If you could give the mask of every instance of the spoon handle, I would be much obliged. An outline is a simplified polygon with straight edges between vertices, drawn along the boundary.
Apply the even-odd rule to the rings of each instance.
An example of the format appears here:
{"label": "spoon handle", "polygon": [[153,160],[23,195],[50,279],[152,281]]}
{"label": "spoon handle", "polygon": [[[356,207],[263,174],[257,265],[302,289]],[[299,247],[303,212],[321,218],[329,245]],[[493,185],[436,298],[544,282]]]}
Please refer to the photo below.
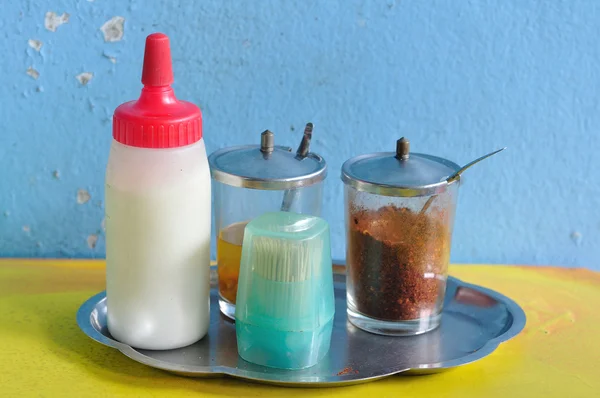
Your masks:
{"label": "spoon handle", "polygon": [[485,159],[506,149],[506,147],[505,147],[485,155],[465,165],[449,177],[448,176],[447,182],[449,183],[454,181],[460,177],[463,172],[472,166],[481,161]]}
{"label": "spoon handle", "polygon": [[[500,149],[485,155],[465,165],[445,180],[450,183],[460,178],[461,174],[466,170],[477,163],[485,159],[506,149],[506,147]],[[424,214],[429,208],[437,195],[432,195],[427,201],[421,210],[419,214]]]}

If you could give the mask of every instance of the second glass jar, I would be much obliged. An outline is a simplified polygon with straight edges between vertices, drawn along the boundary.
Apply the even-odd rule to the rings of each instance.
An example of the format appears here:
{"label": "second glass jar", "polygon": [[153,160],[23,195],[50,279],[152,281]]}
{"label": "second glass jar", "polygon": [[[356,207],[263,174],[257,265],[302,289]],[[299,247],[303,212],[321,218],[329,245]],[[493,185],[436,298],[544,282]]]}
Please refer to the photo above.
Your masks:
{"label": "second glass jar", "polygon": [[302,158],[293,153],[291,148],[273,145],[273,133],[267,131],[261,135],[261,145],[251,145],[225,148],[212,153],[209,158],[213,180],[214,214],[215,227],[217,235],[217,263],[219,294],[219,306],[222,313],[230,318],[234,319],[243,237],[246,224],[264,213],[283,210],[301,214],[321,216],[323,182],[326,176],[326,164],[324,159],[315,153],[309,153]]}

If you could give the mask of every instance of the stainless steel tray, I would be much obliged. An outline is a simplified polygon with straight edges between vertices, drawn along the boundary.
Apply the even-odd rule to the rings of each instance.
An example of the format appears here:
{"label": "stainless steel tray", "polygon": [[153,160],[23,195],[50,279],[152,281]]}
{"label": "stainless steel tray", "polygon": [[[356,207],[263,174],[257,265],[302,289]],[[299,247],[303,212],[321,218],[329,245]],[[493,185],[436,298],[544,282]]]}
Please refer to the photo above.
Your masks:
{"label": "stainless steel tray", "polygon": [[418,373],[434,372],[466,364],[480,359],[492,353],[499,344],[515,336],[524,328],[526,320],[524,312],[514,301],[492,290],[465,283],[449,276],[441,325],[438,329],[419,336],[407,337],[387,337],[368,333],[356,328],[347,321],[346,310],[345,267],[334,265],[334,278],[336,309],[330,352],[320,363],[311,368],[293,371],[273,369],[249,363],[238,357],[236,344],[235,327],[233,322],[221,314],[218,307],[216,269],[211,269],[211,319],[208,335],[197,343],[180,349],[165,351],[155,351],[136,349],[114,340],[107,329],[105,291],[86,300],[77,313],[77,321],[83,332],[96,341],[117,349],[132,359],[149,366],[187,376],[210,377],[227,375],[253,381],[292,386],[333,386],[366,382],[403,372]]}

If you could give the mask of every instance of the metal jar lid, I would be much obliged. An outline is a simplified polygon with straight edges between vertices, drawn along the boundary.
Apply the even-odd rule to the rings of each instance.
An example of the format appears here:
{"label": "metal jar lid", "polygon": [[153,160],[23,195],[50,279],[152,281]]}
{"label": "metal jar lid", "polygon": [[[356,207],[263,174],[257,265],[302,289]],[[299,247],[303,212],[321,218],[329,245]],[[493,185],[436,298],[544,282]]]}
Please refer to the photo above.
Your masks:
{"label": "metal jar lid", "polygon": [[430,155],[418,153],[410,153],[409,140],[402,138],[397,141],[396,152],[387,152],[362,155],[347,160],[342,167],[342,181],[358,190],[386,196],[406,197],[427,196],[443,193],[455,180],[448,182],[447,178],[460,169],[458,165],[446,159]]}
{"label": "metal jar lid", "polygon": [[231,186],[264,190],[282,190],[309,186],[321,181],[326,177],[327,169],[325,160],[317,154],[310,152],[301,157],[292,152],[292,147],[274,146],[274,134],[267,130],[261,134],[261,145],[251,145],[230,147],[217,150],[209,156],[209,161],[212,178],[220,182]]}

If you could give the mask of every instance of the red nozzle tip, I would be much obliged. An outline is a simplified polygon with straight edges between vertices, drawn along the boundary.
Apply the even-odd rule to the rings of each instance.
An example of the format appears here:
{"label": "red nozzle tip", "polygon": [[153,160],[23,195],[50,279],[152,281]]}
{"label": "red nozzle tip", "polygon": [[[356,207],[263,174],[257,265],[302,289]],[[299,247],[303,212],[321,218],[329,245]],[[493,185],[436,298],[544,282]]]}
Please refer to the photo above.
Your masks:
{"label": "red nozzle tip", "polygon": [[143,67],[142,76],[142,82],[144,86],[153,87],[170,86],[174,80],[173,76],[169,40],[168,36],[162,33],[153,33],[147,37],[146,42]]}

